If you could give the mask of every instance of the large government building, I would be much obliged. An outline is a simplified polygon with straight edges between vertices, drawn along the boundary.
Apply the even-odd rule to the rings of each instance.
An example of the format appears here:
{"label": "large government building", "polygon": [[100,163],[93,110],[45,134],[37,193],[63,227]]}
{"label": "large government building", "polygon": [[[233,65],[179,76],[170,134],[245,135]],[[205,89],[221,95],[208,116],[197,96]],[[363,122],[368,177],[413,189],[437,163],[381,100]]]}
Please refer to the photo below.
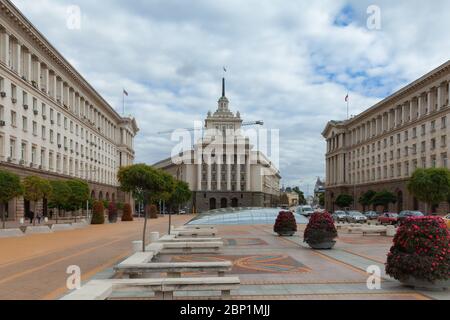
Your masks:
{"label": "large government building", "polygon": [[[448,123],[450,116],[449,102],[450,98],[450,61],[449,61],[358,115],[346,121],[330,121],[321,135],[327,140],[326,163],[326,206],[328,210],[335,210],[335,198],[343,193],[352,194],[356,200],[365,192],[370,189],[377,191],[385,189],[397,195],[397,202],[388,209],[395,211],[411,209],[424,211],[425,207],[407,191],[407,183],[415,168],[443,167],[448,168],[448,164],[450,127]],[[441,213],[449,211],[449,203],[443,203],[432,209]],[[361,206],[357,203],[357,209],[362,210]]]}
{"label": "large government building", "polygon": [[241,134],[242,121],[239,112],[234,113],[229,110],[229,102],[225,94],[225,83],[223,78],[222,83],[222,95],[219,100],[217,110],[213,113],[209,112],[205,121],[204,133],[191,150],[183,152],[183,162],[178,162],[171,158],[158,162],[154,166],[172,174],[175,178],[187,182],[194,193],[190,204],[191,208],[199,212],[220,208],[235,207],[269,207],[278,205],[280,192],[279,184],[281,178],[278,170],[274,165],[262,152],[253,150],[248,138]]}
{"label": "large government building", "polygon": [[[133,139],[139,129],[134,119],[120,116],[19,11],[11,2],[2,0],[0,4],[0,169],[15,172],[21,176],[36,175],[49,179],[61,179],[80,178],[89,182],[92,198],[121,201],[132,201],[131,197],[119,191],[116,176],[119,167],[132,164],[134,158]],[[8,219],[13,220],[21,217],[29,211],[30,204],[22,198],[11,200],[7,205],[0,204],[0,213],[5,212]]]}

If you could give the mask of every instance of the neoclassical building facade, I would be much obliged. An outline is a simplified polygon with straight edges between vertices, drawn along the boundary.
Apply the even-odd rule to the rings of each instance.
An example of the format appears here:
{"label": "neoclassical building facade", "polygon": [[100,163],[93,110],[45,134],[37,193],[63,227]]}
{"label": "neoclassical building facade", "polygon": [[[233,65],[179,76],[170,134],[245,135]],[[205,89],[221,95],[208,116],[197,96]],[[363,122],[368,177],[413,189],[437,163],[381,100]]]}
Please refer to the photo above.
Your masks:
{"label": "neoclassical building facade", "polygon": [[225,83],[223,78],[222,83],[222,95],[218,101],[217,110],[213,113],[209,112],[204,122],[204,134],[191,150],[183,152],[180,156],[181,161],[174,161],[173,157],[161,161],[155,164],[155,168],[163,169],[171,174],[177,179],[187,182],[193,192],[192,202],[188,205],[198,212],[220,208],[235,207],[271,207],[278,204],[280,192],[279,184],[281,177],[279,171],[269,159],[262,152],[254,150],[248,138],[241,134],[242,119],[239,112],[233,113],[229,108],[229,102],[225,94]]}
{"label": "neoclassical building facade", "polygon": [[[394,193],[398,201],[390,206],[389,210],[398,211],[412,209],[425,211],[425,205],[413,197],[407,190],[407,182],[416,168],[443,167],[448,168],[449,143],[450,127],[448,123],[450,116],[449,102],[450,98],[450,60],[360,114],[346,121],[330,121],[321,135],[327,140],[326,161],[326,206],[328,210],[335,210],[334,200],[340,193],[352,194],[356,200],[367,190],[379,191],[385,189]],[[434,211],[441,213],[449,211],[449,203],[441,203]],[[363,210],[360,204],[356,203],[356,209]]]}
{"label": "neoclassical building facade", "polygon": [[[133,140],[139,129],[134,118],[121,117],[43,36],[10,1],[1,1],[0,6],[0,169],[15,172],[21,176],[36,175],[51,179],[62,179],[79,178],[89,182],[92,198],[122,201],[132,201],[131,197],[119,191],[116,176],[119,167],[133,163],[134,155]],[[29,203],[21,198],[10,201],[7,205],[0,205],[0,211],[6,211],[7,218],[12,220],[22,217],[29,208]]]}

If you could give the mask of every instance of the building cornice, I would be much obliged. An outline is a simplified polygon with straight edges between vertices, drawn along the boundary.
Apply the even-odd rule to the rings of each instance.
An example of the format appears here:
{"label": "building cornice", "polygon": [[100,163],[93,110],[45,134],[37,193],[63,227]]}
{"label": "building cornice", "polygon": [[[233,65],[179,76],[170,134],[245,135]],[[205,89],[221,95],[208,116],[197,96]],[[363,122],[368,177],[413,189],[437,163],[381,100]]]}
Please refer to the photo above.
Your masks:
{"label": "building cornice", "polygon": [[360,122],[362,118],[368,117],[378,112],[388,105],[392,105],[397,103],[407,98],[408,96],[416,94],[420,89],[434,82],[439,79],[442,75],[446,73],[450,73],[450,60],[440,66],[429,72],[418,79],[409,84],[387,97],[358,115],[352,118],[345,122],[346,127],[350,127],[354,123]]}
{"label": "building cornice", "polygon": [[75,82],[88,93],[110,113],[117,120],[121,120],[122,118],[114,109],[87,81],[58,51],[46,38],[43,34],[39,32],[35,26],[25,17],[11,1],[7,0],[0,0],[0,10],[30,38],[51,60],[53,62],[61,68],[72,78],[71,80]]}

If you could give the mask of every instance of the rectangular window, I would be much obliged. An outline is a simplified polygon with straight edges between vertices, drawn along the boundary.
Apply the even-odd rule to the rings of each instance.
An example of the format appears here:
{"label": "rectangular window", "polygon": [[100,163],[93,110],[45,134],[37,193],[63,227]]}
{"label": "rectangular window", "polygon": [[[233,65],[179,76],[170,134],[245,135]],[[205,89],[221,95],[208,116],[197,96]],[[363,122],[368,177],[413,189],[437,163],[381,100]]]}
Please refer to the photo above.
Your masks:
{"label": "rectangular window", "polygon": [[55,142],[54,141],[54,132],[51,128],[50,130],[49,136],[50,142],[51,143]]}
{"label": "rectangular window", "polygon": [[41,127],[41,131],[42,139],[45,140],[46,140],[46,127],[44,126]]}
{"label": "rectangular window", "polygon": [[17,127],[17,117],[16,112],[11,110],[11,126],[16,127]]}
{"label": "rectangular window", "polygon": [[12,139],[10,139],[10,152],[9,157],[10,157],[12,161],[13,160],[15,159],[16,151],[16,140]]}
{"label": "rectangular window", "polygon": [[28,106],[28,96],[27,92],[23,91],[23,104],[24,106]]}
{"label": "rectangular window", "polygon": [[22,127],[23,131],[24,131],[26,132],[28,128],[27,127],[27,117],[23,116],[22,119]]}
{"label": "rectangular window", "polygon": [[444,135],[442,136],[441,137],[441,147],[446,147],[446,136]]}
{"label": "rectangular window", "polygon": [[37,136],[37,122],[33,121],[32,124],[32,134],[36,136]]}
{"label": "rectangular window", "polygon": [[17,87],[13,84],[11,84],[11,98],[13,103],[16,103],[17,101]]}

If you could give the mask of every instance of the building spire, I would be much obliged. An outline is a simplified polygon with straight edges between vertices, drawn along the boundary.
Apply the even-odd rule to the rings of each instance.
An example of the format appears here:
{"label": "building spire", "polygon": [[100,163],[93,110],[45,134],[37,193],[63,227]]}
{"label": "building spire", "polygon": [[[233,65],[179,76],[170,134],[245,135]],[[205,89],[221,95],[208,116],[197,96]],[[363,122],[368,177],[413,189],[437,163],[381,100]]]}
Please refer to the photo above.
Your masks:
{"label": "building spire", "polygon": [[222,81],[222,97],[225,97],[225,79],[223,76]]}

